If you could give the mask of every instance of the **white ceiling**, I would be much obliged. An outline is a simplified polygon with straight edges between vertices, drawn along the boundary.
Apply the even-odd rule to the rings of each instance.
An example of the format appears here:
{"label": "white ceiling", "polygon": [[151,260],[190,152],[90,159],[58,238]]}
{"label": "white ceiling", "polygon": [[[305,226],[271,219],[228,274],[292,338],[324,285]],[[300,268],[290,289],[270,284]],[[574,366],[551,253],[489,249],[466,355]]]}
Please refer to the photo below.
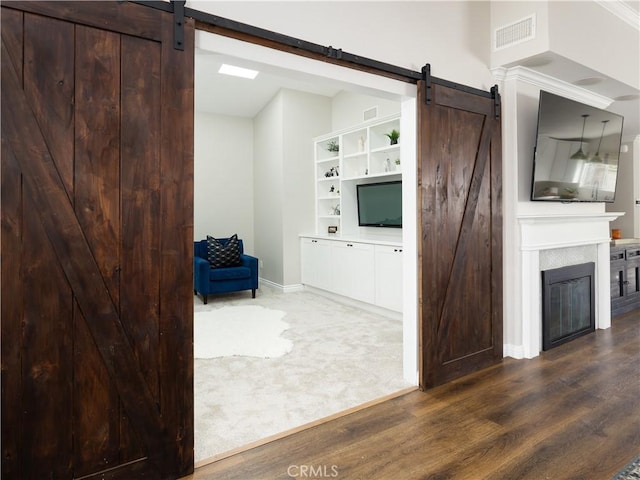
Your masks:
{"label": "white ceiling", "polygon": [[[196,48],[195,67],[195,96],[196,110],[200,111],[225,115],[253,118],[275,95],[281,88],[287,88],[332,97],[336,95],[343,87],[337,83],[333,84],[325,80],[321,81],[311,76],[264,64],[259,64]],[[225,75],[218,73],[219,66],[224,63],[260,71],[257,77],[253,80]]]}

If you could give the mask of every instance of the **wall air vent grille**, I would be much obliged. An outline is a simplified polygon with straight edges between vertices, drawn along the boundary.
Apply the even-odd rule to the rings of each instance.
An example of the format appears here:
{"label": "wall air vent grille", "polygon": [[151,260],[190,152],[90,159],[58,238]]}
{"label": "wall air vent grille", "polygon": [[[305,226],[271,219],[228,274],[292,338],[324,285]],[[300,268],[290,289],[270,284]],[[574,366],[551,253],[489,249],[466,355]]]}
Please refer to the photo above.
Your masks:
{"label": "wall air vent grille", "polygon": [[378,108],[379,107],[375,106],[363,111],[363,119],[365,122],[372,119],[377,118],[378,114]]}
{"label": "wall air vent grille", "polygon": [[535,15],[531,15],[514,23],[501,27],[495,30],[494,43],[494,50],[497,50],[509,47],[535,38],[535,30],[536,26],[535,21]]}

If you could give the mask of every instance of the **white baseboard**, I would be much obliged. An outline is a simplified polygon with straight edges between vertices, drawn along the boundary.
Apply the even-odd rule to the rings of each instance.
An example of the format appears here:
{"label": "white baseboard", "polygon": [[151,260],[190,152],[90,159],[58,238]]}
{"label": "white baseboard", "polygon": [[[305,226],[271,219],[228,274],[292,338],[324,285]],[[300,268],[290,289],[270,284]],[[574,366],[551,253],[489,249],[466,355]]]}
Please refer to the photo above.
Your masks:
{"label": "white baseboard", "polygon": [[394,311],[381,307],[344,296],[308,285],[303,285],[304,290],[324,296],[340,303],[384,316],[390,318],[401,320],[403,318],[402,313]]}
{"label": "white baseboard", "polygon": [[503,354],[505,357],[509,357],[517,359],[524,359],[524,346],[522,345],[503,344]]}
{"label": "white baseboard", "polygon": [[277,290],[283,293],[288,293],[302,291],[304,290],[304,286],[302,284],[284,285],[278,284],[274,282],[260,277],[259,279],[259,283],[269,287]]}

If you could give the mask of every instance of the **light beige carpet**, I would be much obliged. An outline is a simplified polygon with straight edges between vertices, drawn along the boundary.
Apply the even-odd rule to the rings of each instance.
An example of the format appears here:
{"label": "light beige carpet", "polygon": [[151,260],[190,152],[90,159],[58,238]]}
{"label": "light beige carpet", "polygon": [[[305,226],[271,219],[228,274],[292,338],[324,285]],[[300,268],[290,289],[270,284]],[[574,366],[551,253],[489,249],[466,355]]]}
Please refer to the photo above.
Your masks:
{"label": "light beige carpet", "polygon": [[282,320],[290,326],[280,335],[294,344],[290,352],[278,358],[259,358],[247,356],[226,356],[218,358],[195,360],[195,458],[197,462],[247,444],[368,402],[410,386],[402,378],[402,322],[341,304],[317,294],[306,292],[280,293],[266,287],[261,287],[255,300],[246,292],[209,298],[209,305],[204,305],[198,296],[195,300],[195,313],[235,306],[257,306],[286,313]]}

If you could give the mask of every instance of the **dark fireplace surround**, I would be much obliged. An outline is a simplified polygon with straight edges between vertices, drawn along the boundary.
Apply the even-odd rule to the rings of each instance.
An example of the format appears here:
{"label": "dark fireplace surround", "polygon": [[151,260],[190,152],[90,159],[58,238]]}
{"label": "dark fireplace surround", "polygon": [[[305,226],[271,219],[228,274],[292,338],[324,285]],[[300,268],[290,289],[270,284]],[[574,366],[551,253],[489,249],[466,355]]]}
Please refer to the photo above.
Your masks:
{"label": "dark fireplace surround", "polygon": [[595,331],[595,263],[590,262],[585,264],[574,265],[542,271],[543,309],[542,316],[543,338],[543,350],[548,350],[581,336]]}

